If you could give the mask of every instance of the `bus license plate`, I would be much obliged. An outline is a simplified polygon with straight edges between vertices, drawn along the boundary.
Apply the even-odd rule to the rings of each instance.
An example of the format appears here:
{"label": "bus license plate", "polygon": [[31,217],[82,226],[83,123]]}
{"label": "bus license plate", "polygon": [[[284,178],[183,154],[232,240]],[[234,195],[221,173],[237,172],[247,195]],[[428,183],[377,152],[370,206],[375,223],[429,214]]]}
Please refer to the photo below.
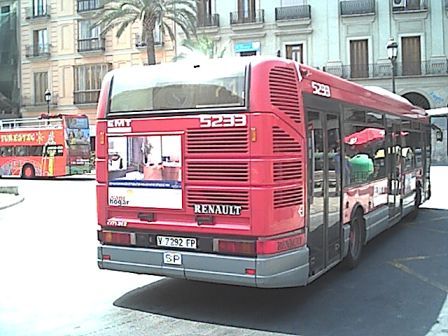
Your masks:
{"label": "bus license plate", "polygon": [[197,247],[197,242],[196,238],[175,237],[163,236],[157,236],[157,246],[166,247],[177,248],[192,249],[196,249]]}
{"label": "bus license plate", "polygon": [[174,252],[164,252],[163,258],[165,264],[180,265],[182,265],[182,257],[180,253]]}

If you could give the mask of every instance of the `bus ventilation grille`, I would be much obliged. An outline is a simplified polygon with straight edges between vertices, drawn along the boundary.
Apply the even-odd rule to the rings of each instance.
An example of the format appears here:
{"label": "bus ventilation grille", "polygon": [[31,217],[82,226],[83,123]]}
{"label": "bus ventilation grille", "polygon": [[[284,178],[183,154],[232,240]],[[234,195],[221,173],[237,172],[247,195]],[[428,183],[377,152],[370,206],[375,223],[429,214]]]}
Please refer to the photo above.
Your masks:
{"label": "bus ventilation grille", "polygon": [[206,154],[229,153],[247,153],[249,148],[248,133],[248,129],[213,129],[209,130],[187,130],[187,150],[188,154]]}
{"label": "bus ventilation grille", "polygon": [[249,178],[249,166],[247,162],[239,163],[241,162],[229,162],[221,161],[216,163],[208,162],[187,162],[187,177],[189,181],[196,181],[200,180],[202,181],[206,180],[215,181],[244,182],[248,182]]}
{"label": "bus ventilation grille", "polygon": [[303,204],[303,188],[299,187],[293,187],[295,188],[278,190],[274,191],[274,209],[282,208],[299,205]]}
{"label": "bus ventilation grille", "polygon": [[302,172],[303,168],[301,162],[275,162],[274,165],[274,182],[277,182],[293,180],[301,180],[303,176],[302,177]]}
{"label": "bus ventilation grille", "polygon": [[273,153],[302,153],[302,146],[298,143],[289,135],[278,127],[274,126],[273,129]]}
{"label": "bus ventilation grille", "polygon": [[187,190],[187,201],[188,207],[193,207],[194,204],[231,205],[238,205],[242,207],[242,210],[248,210],[249,206],[249,191],[222,190],[199,190],[197,189],[193,190],[189,189],[191,190]]}
{"label": "bus ventilation grille", "polygon": [[287,67],[275,67],[271,69],[269,76],[270,98],[272,104],[283,112],[296,123],[301,123],[301,115],[299,103],[299,99],[297,81],[297,77],[294,69]]}

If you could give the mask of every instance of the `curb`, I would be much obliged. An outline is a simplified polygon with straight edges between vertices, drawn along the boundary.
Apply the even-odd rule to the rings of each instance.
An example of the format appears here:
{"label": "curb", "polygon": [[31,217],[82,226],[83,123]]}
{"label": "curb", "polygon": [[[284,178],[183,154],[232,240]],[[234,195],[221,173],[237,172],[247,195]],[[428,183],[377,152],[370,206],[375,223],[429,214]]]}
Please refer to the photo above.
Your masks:
{"label": "curb", "polygon": [[16,200],[13,202],[9,204],[5,205],[0,205],[0,210],[3,210],[11,207],[20,203],[24,201],[25,198],[23,197],[16,197],[20,199]]}

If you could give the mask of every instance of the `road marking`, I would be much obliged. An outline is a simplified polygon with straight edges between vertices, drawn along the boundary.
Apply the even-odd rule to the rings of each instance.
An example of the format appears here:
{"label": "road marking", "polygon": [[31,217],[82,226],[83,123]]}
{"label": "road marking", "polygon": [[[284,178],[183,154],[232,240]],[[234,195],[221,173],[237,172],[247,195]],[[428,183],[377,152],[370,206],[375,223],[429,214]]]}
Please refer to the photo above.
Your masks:
{"label": "road marking", "polygon": [[435,229],[431,228],[416,226],[417,225],[410,223],[412,224],[406,224],[405,226],[416,229],[421,230],[433,232],[438,233],[444,234],[448,234],[448,231]]}
{"label": "road marking", "polygon": [[[387,263],[398,269],[404,272],[413,276],[427,284],[432,286],[443,291],[448,294],[448,286],[445,285],[431,279],[416,272],[410,268],[402,264],[396,260]],[[418,259],[412,259],[415,260],[420,260]],[[415,257],[413,258],[417,258],[419,257]],[[421,257],[419,258],[423,258],[425,257]]]}

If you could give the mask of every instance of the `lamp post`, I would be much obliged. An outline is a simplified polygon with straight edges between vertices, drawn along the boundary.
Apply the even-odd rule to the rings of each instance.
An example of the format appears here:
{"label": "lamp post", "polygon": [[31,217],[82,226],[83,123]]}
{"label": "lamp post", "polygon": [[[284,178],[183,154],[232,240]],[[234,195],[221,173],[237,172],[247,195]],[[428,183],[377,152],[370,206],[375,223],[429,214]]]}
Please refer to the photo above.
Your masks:
{"label": "lamp post", "polygon": [[391,62],[392,74],[392,92],[396,94],[395,81],[396,63],[398,51],[398,43],[392,38],[390,38],[386,46],[387,50],[388,57]]}
{"label": "lamp post", "polygon": [[52,94],[51,93],[49,89],[47,89],[44,94],[45,100],[47,103],[47,115],[50,116],[50,103]]}

